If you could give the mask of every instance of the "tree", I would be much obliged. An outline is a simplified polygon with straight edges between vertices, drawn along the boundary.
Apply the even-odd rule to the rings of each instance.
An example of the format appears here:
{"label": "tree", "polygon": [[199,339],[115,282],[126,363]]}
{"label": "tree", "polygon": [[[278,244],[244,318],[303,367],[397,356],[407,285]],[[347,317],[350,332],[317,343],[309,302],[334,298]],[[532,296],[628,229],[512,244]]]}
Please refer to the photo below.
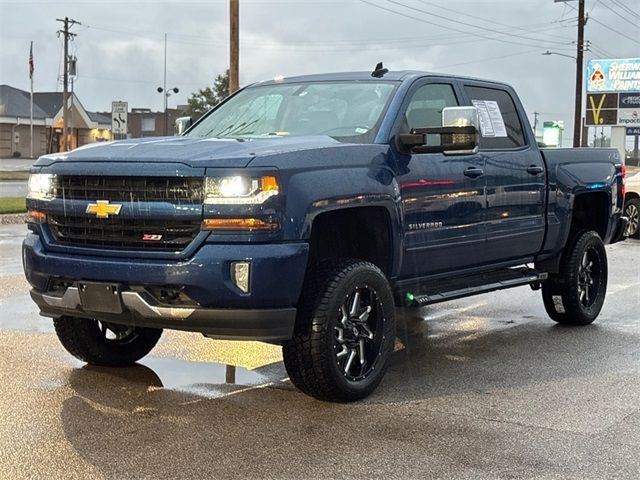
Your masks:
{"label": "tree", "polygon": [[223,74],[221,74],[216,77],[212,86],[205,87],[191,94],[187,101],[187,107],[185,110],[185,115],[190,116],[195,120],[199,118],[212,108],[217,105],[229,96],[229,69]]}

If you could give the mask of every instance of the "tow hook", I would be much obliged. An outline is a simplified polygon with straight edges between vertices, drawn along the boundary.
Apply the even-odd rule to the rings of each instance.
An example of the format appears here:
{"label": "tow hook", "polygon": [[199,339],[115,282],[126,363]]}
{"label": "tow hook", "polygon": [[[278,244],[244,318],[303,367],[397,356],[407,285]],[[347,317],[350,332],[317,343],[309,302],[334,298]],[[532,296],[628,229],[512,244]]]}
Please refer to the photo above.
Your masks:
{"label": "tow hook", "polygon": [[530,286],[533,291],[536,291],[541,289],[542,283],[540,282],[533,282],[535,283],[531,283]]}

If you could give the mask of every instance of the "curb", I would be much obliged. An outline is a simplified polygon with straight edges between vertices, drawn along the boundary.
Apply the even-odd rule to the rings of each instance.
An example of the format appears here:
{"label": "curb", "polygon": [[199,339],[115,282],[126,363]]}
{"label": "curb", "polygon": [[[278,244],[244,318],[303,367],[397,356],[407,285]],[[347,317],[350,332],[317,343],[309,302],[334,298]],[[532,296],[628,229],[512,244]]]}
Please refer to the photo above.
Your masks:
{"label": "curb", "polygon": [[27,213],[18,213],[16,214],[0,214],[0,225],[17,224],[22,224],[26,222],[27,218]]}

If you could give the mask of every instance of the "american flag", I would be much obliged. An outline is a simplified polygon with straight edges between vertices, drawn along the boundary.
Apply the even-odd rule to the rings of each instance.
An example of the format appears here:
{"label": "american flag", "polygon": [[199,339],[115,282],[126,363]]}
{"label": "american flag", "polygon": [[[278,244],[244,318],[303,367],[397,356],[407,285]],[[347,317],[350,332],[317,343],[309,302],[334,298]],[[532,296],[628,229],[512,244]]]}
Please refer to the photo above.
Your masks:
{"label": "american flag", "polygon": [[29,62],[29,79],[33,79],[34,68],[33,53],[33,42],[31,42],[29,58],[28,64]]}

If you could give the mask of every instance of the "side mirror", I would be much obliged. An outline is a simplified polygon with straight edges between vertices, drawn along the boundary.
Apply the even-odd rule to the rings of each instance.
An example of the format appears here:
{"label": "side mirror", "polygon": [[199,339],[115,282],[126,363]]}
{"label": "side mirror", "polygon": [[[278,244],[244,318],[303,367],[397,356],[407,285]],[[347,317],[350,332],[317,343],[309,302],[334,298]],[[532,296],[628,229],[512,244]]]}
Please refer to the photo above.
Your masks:
{"label": "side mirror", "polygon": [[414,128],[409,134],[400,134],[398,138],[400,146],[407,150],[417,153],[442,153],[446,155],[456,155],[473,154],[478,151],[479,139],[478,128],[479,124],[477,108],[473,107],[447,107],[442,110],[442,127]]}
{"label": "side mirror", "polygon": [[176,119],[175,124],[175,128],[177,135],[182,135],[193,123],[193,119],[190,117],[180,117]]}

